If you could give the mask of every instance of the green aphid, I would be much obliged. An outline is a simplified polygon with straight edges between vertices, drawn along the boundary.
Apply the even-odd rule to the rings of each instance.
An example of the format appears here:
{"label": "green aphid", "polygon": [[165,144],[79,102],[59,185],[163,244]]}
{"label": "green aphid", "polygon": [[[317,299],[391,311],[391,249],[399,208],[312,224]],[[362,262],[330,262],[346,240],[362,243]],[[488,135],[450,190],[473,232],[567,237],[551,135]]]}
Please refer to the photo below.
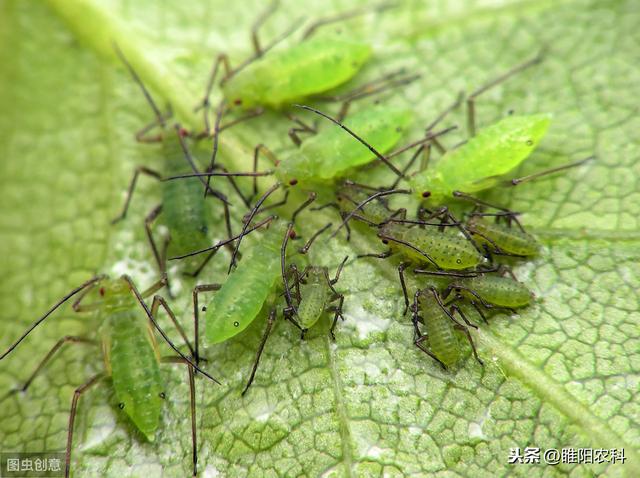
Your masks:
{"label": "green aphid", "polygon": [[[166,270],[166,257],[185,254],[196,249],[204,248],[210,243],[208,227],[210,212],[205,203],[206,197],[202,195],[204,178],[192,178],[181,181],[167,181],[172,177],[198,171],[187,150],[184,140],[188,133],[177,125],[173,128],[169,128],[164,118],[140,78],[124,56],[120,49],[116,47],[116,52],[145,96],[156,116],[156,123],[145,128],[136,135],[137,140],[143,142],[161,142],[161,171],[142,166],[137,167],[129,186],[123,210],[112,222],[115,223],[125,218],[140,173],[161,181],[162,202],[145,217],[145,227],[148,240],[158,267],[163,274]],[[151,227],[161,213],[169,234],[169,240],[164,243],[164,251],[158,247]],[[221,201],[224,211],[227,237],[231,236],[228,202],[224,194],[207,186],[208,194]],[[196,276],[212,256],[209,256],[202,264],[190,263],[186,265],[196,269],[190,274]],[[163,129],[160,134],[150,137],[145,134],[154,126],[159,126]],[[211,175],[230,177],[235,175],[244,176],[248,173],[230,173],[226,172],[213,172]]]}
{"label": "green aphid", "polygon": [[[467,327],[475,327],[466,318],[462,311],[455,305],[451,306],[451,310],[447,310],[435,288],[417,290],[414,296],[413,308],[414,342],[416,346],[439,363],[445,369],[455,366],[462,356],[462,352],[456,331],[460,330],[465,334],[472,348],[474,356],[479,363],[483,365],[477,354],[473,341]],[[462,318],[464,323],[459,322],[453,315],[457,312]],[[425,334],[420,330],[419,323],[424,323]]]}
{"label": "green aphid", "polygon": [[[161,305],[170,317],[192,353],[193,349],[185,334],[165,300],[156,294],[150,310],[143,300],[166,285],[166,276],[141,294],[127,275],[114,280],[104,276],[96,276],[73,290],[61,299],[29,328],[0,358],[1,361],[18,346],[27,335],[63,304],[75,295],[80,294],[73,304],[73,311],[92,316],[97,323],[93,330],[98,330],[99,340],[90,337],[76,336],[66,336],[59,340],[41,362],[23,386],[16,390],[24,392],[61,347],[68,343],[101,346],[105,366],[104,370],[76,389],[72,402],[68,425],[65,477],[69,477],[75,417],[80,396],[94,385],[105,379],[110,379],[121,410],[128,416],[131,422],[149,441],[153,441],[160,424],[161,407],[165,396],[165,388],[159,368],[161,362],[186,364],[188,368],[191,397],[191,419],[193,474],[197,473],[197,458],[194,393],[194,369],[216,382],[212,376],[202,370],[178,349],[159,326],[154,318]],[[178,356],[161,357],[152,328],[157,330]],[[92,290],[93,301],[84,303]]]}
{"label": "green aphid", "polygon": [[[486,220],[482,214],[472,214],[466,223],[465,228],[477,243],[485,247],[489,253],[525,257],[535,256],[539,253],[541,246],[537,239],[531,234],[525,231],[520,224],[516,220],[517,227],[512,227],[511,221],[503,222],[495,221],[493,222]],[[496,220],[502,216],[496,215]]]}

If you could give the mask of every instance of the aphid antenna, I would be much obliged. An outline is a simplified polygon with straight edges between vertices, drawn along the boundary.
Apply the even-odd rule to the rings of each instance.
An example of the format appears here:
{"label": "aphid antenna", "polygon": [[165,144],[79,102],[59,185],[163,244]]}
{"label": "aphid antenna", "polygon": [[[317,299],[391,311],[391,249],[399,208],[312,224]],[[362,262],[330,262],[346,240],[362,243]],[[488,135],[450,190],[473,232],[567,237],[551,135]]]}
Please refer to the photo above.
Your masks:
{"label": "aphid antenna", "polygon": [[344,218],[342,222],[339,226],[332,234],[329,238],[334,238],[341,228],[346,225],[353,216],[367,204],[372,201],[378,198],[390,195],[397,194],[410,194],[410,191],[405,189],[392,189],[394,190],[382,191],[378,192],[368,197],[362,201]]}
{"label": "aphid antenna", "polygon": [[130,277],[127,274],[120,277],[127,282],[130,289],[139,303],[140,303],[152,324],[161,335],[167,344],[184,360],[197,371],[201,373],[206,377],[218,384],[222,384],[216,379],[197,365],[188,357],[176,347],[152,315],[150,310],[144,301],[140,293]]}
{"label": "aphid antenna", "polygon": [[463,91],[460,91],[457,96],[455,102],[450,105],[445,109],[441,112],[439,114],[431,123],[426,126],[425,130],[426,134],[429,134],[431,130],[441,122],[446,116],[459,107],[463,100],[465,95]]}
{"label": "aphid antenna", "polygon": [[418,253],[425,258],[439,270],[442,270],[435,261],[430,255],[413,245],[406,241],[400,239],[394,238],[383,233],[378,233],[378,237],[379,237],[384,241],[389,241],[397,243],[407,247],[413,250]]}
{"label": "aphid antenna", "polygon": [[546,52],[546,48],[542,48],[535,57],[511,69],[480,87],[468,95],[466,102],[468,115],[468,129],[470,137],[475,136],[476,129],[475,126],[475,102],[476,98],[490,89],[505,81],[515,75],[532,66],[539,64],[543,59]]}
{"label": "aphid antenna", "polygon": [[168,260],[178,260],[197,255],[214,250],[233,242],[241,237],[249,234],[259,228],[263,226],[268,225],[272,221],[278,217],[274,215],[275,216],[270,216],[250,227],[245,232],[224,240],[218,242],[214,245],[200,250],[195,251],[182,255],[169,258]]}
{"label": "aphid antenna", "polygon": [[228,275],[235,265],[237,256],[241,242],[253,218],[258,212],[260,208],[266,199],[282,185],[277,181],[273,186],[266,191],[259,199],[244,222],[242,230],[237,242],[234,248],[228,270]]}
{"label": "aphid antenna", "polygon": [[[220,126],[223,114],[225,109],[226,103],[224,97],[220,102],[217,109],[216,113],[216,117],[214,125],[213,142],[213,146],[211,158],[210,163],[206,171],[207,172],[211,172],[214,170],[215,162],[218,150],[219,144]],[[205,196],[210,186],[211,176],[206,179]]]}
{"label": "aphid antenna", "polygon": [[314,233],[311,237],[304,245],[304,246],[299,249],[299,253],[303,254],[307,254],[310,248],[314,242],[317,238],[318,237],[332,226],[332,223],[328,223],[320,229]]}
{"label": "aphid antenna", "polygon": [[165,120],[157,105],[153,99],[150,93],[133,67],[127,59],[117,43],[114,41],[112,45],[116,54],[140,88],[147,101],[151,107],[157,119],[158,123],[163,129],[166,125]]}
{"label": "aphid antenna", "polygon": [[403,173],[371,145],[342,123],[336,119],[316,109],[306,105],[294,104],[295,107],[301,108],[310,111],[327,119],[344,130],[366,147],[381,161],[397,175],[400,177],[404,177]]}
{"label": "aphid antenna", "polygon": [[313,23],[306,29],[302,37],[302,41],[308,38],[319,28],[326,25],[343,21],[359,16],[372,12],[380,12],[400,6],[399,2],[390,1],[388,2],[382,2],[376,6],[359,8],[348,11],[347,12],[339,13],[330,17],[324,18]]}
{"label": "aphid antenna", "polygon": [[295,223],[296,218],[299,213],[300,213],[316,200],[317,196],[318,195],[314,192],[310,192],[307,199],[292,213],[291,220],[292,223]]}
{"label": "aphid antenna", "polygon": [[519,178],[514,178],[505,182],[505,185],[510,186],[516,186],[525,182],[537,179],[544,176],[568,169],[580,166],[592,160],[596,159],[596,155],[592,155],[588,157],[581,160],[569,163],[563,165],[538,172]]}
{"label": "aphid antenna", "polygon": [[15,341],[0,357],[0,361],[8,355],[38,326],[57,309],[75,295],[93,286],[98,282],[108,277],[103,274],[93,277],[68,293],[55,304],[42,316],[37,320],[24,332],[22,336]]}
{"label": "aphid antenna", "polygon": [[270,176],[274,174],[274,170],[268,170],[264,171],[236,172],[230,172],[226,171],[220,172],[196,173],[189,173],[167,177],[162,179],[162,181],[168,181],[180,179],[190,178],[219,177],[261,177]]}
{"label": "aphid antenna", "polygon": [[293,230],[294,224],[293,222],[289,222],[287,229],[284,236],[281,248],[281,273],[284,286],[284,293],[286,300],[288,308],[292,311],[294,315],[297,315],[297,310],[293,303],[293,299],[292,299],[286,272],[286,251],[289,239],[293,237],[295,234]]}
{"label": "aphid antenna", "polygon": [[465,272],[449,271],[440,270],[442,271],[434,271],[427,269],[414,269],[413,273],[420,274],[438,276],[450,277],[465,278],[472,278],[481,276],[486,273],[496,272],[500,269],[497,265],[496,267],[490,269],[469,271]]}
{"label": "aphid antenna", "polygon": [[421,139],[411,143],[393,152],[386,156],[387,160],[388,159],[392,158],[418,146],[420,146],[433,141],[433,140],[450,132],[457,129],[456,124],[439,131],[433,132],[427,131],[426,136]]}
{"label": "aphid antenna", "polygon": [[473,203],[479,206],[489,207],[489,208],[501,211],[507,215],[515,216],[521,213],[509,210],[510,209],[490,203],[463,192],[459,191],[454,191],[453,196],[460,199]]}

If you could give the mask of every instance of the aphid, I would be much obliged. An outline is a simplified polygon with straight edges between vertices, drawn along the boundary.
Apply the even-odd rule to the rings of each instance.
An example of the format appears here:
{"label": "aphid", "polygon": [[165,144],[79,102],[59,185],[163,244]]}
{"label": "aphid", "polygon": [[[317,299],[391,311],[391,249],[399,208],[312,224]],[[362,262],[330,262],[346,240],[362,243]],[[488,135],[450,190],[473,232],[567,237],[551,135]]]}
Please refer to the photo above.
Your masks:
{"label": "aphid", "polygon": [[[509,116],[475,134],[475,99],[487,90],[526,68],[541,61],[539,56],[517,67],[472,93],[467,99],[469,128],[472,136],[467,142],[454,149],[445,152],[435,165],[407,177],[395,167],[391,168],[398,177],[407,181],[413,194],[422,199],[429,198],[437,202],[451,197],[460,191],[472,193],[487,189],[499,183],[514,186],[541,176],[583,164],[587,159],[539,172],[526,177],[503,181],[499,178],[511,171],[522,162],[534,151],[549,127],[551,116],[547,114],[520,116]],[[383,156],[372,146],[338,120],[307,106],[297,105],[302,108],[315,112],[339,126],[370,150],[382,161],[388,165],[388,158]]]}
{"label": "aphid", "polygon": [[[327,267],[307,265],[300,274],[298,267],[293,263],[286,267],[286,254],[289,238],[296,237],[293,229],[294,223],[290,223],[284,237],[281,254],[281,269],[287,306],[283,312],[286,318],[292,316],[296,319],[303,330],[303,334],[317,322],[325,311],[330,310],[335,313],[330,331],[330,335],[335,339],[334,331],[338,318],[342,318],[342,311],[344,296],[336,291],[334,286],[338,281],[343,267],[349,256],[344,258],[336,271],[335,278],[330,280]],[[311,237],[309,241],[300,249],[301,253],[306,254],[314,240],[332,225],[328,224]],[[293,284],[289,284],[288,276],[293,276]],[[339,301],[336,306],[331,306],[331,302]],[[296,292],[291,294],[292,289]]]}
{"label": "aphid", "polygon": [[[274,46],[293,32],[301,22],[296,20],[293,27],[263,49],[258,36],[258,29],[275,10],[275,2],[257,20],[252,29],[252,39],[255,52],[253,56],[232,70],[227,54],[219,54],[215,59],[202,104],[205,109],[205,119],[210,94],[221,67],[225,70],[220,84],[224,98],[231,105],[247,109],[259,106],[265,106],[276,109],[282,109],[299,100],[323,93],[345,83],[356,75],[372,54],[372,47],[367,43],[354,39],[343,38],[341,32],[331,35],[312,36],[319,27],[338,22],[370,12],[371,8],[359,9],[318,20],[308,27],[302,35],[302,41],[275,51],[270,51]],[[335,100],[349,102],[360,97],[368,91],[360,87],[351,94],[335,98]],[[383,4],[374,9],[381,10],[390,7]]]}
{"label": "aphid", "polygon": [[[168,176],[174,176],[193,171],[197,173],[197,169],[190,157],[183,141],[187,133],[176,124],[175,132],[170,131],[164,118],[138,75],[119,49],[115,46],[116,52],[143,93],[156,116],[158,125],[163,129],[162,133],[150,138],[145,135],[149,128],[144,128],[135,137],[140,141],[149,142],[162,141],[163,172],[141,166],[136,169],[129,186],[123,210],[112,222],[115,223],[125,218],[139,175],[144,174],[162,182],[162,202],[145,217],[145,228],[150,246],[161,273],[166,273],[166,255],[178,255],[204,247],[209,243],[208,234],[209,213],[202,195],[200,182],[205,183],[203,178],[180,181],[163,181]],[[159,249],[153,236],[152,225],[161,213],[169,232],[169,238],[164,244],[164,250]],[[229,215],[228,201],[221,192],[208,188],[208,193],[223,203],[227,236],[232,236]],[[244,173],[213,172],[212,175],[224,176],[247,175]],[[197,275],[212,256],[209,256],[191,275]]]}
{"label": "aphid", "polygon": [[[281,275],[280,251],[281,247],[281,236],[285,223],[279,220],[275,220],[254,246],[242,259],[223,284],[198,284],[193,290],[193,299],[195,330],[195,347],[194,356],[199,359],[199,344],[200,340],[199,325],[200,319],[199,294],[216,291],[206,307],[206,314],[204,318],[206,326],[205,336],[207,344],[212,345],[224,342],[244,331],[258,316],[264,305],[271,297],[276,284]],[[239,239],[257,227],[249,228],[249,224],[266,198],[278,188],[277,184],[264,194],[258,201],[247,218]],[[299,212],[314,200],[316,196],[312,196],[295,211],[292,217],[293,222]],[[267,326],[269,330],[275,318],[275,309],[273,309]],[[238,239],[234,252],[238,250],[240,243]],[[301,328],[296,322],[290,319],[295,324]],[[205,251],[197,251],[193,254]]]}
{"label": "aphid", "polygon": [[[460,330],[465,334],[471,346],[475,359],[483,365],[477,354],[474,343],[467,327],[476,327],[466,319],[464,314],[455,304],[448,311],[436,289],[432,288],[419,290],[414,294],[412,323],[414,327],[414,343],[417,347],[435,360],[445,369],[449,368],[455,365],[461,357],[460,345],[455,331]],[[424,323],[426,334],[421,333],[419,322]],[[460,322],[453,316],[456,311],[465,323]],[[423,342],[427,342],[429,347],[424,346]]]}
{"label": "aphid", "polygon": [[[73,304],[73,310],[78,313],[97,313],[99,340],[80,336],[66,336],[58,341],[19,390],[24,392],[61,347],[66,343],[101,345],[105,369],[75,390],[69,418],[66,454],[65,476],[69,477],[75,417],[80,396],[91,387],[106,378],[110,378],[116,396],[120,402],[119,406],[127,415],[135,426],[149,441],[153,441],[160,422],[161,407],[164,396],[164,387],[159,368],[161,362],[186,364],[188,368],[191,397],[191,419],[193,474],[197,474],[197,458],[194,389],[194,369],[219,384],[212,376],[202,370],[177,348],[159,326],[154,318],[160,306],[164,308],[192,353],[193,349],[180,325],[166,302],[161,296],[155,295],[150,310],[143,300],[166,285],[166,276],[141,294],[128,276],[123,276],[117,279],[110,279],[106,276],[96,276],[68,293],[32,325],[0,358],[1,361],[18,346],[27,335],[63,304],[75,295],[80,294]],[[151,325],[157,330],[178,356],[161,357]],[[83,303],[89,292],[97,288],[98,298],[90,303]],[[139,303],[145,314],[141,316],[137,309]]]}
{"label": "aphid", "polygon": [[[488,222],[480,212],[470,215],[464,227],[474,239],[477,243],[482,245],[491,254],[511,255],[513,256],[528,257],[536,255],[540,250],[540,244],[534,236],[525,231],[514,216],[510,219],[506,218],[506,224],[498,220],[507,217],[496,214],[496,222]],[[511,223],[515,219],[518,228],[511,227]]]}
{"label": "aphid", "polygon": [[[535,296],[525,285],[518,281],[511,271],[503,267],[487,271],[470,272],[466,277],[462,273],[458,277],[445,271],[414,270],[418,274],[423,274],[445,276],[451,276],[455,278],[442,293],[442,297],[446,304],[450,304],[458,300],[465,299],[474,307],[484,321],[487,322],[485,315],[479,307],[480,305],[487,309],[505,309],[515,312],[513,309],[525,307],[531,304]],[[507,272],[509,276],[491,274],[491,272]]]}

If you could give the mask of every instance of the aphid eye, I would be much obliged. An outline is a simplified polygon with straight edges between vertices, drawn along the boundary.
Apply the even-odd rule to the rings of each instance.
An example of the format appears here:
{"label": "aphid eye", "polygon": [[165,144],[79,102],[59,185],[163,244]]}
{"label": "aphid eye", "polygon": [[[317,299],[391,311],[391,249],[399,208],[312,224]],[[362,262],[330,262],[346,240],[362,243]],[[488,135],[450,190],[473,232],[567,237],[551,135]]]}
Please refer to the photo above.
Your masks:
{"label": "aphid eye", "polygon": [[190,134],[189,133],[185,128],[180,128],[179,131],[179,135],[182,137],[186,137]]}
{"label": "aphid eye", "polygon": [[422,193],[422,197],[425,198],[427,198],[431,196],[431,192],[429,191],[425,191]]}
{"label": "aphid eye", "polygon": [[105,293],[105,290],[102,286],[99,290],[99,292],[100,296],[104,297]]}
{"label": "aphid eye", "polygon": [[289,234],[289,238],[291,239],[295,239],[297,235],[295,231],[294,232],[293,228]]}
{"label": "aphid eye", "polygon": [[530,139],[526,141],[527,146],[533,146],[533,141]]}
{"label": "aphid eye", "polygon": [[239,106],[242,104],[242,99],[238,99],[240,98],[236,99],[232,102],[236,105]]}
{"label": "aphid eye", "polygon": [[298,180],[294,178],[289,181],[289,185],[294,186],[298,183]]}
{"label": "aphid eye", "polygon": [[165,399],[166,397],[165,392],[161,392],[159,395],[159,396],[161,399]]}
{"label": "aphid eye", "polygon": [[236,321],[233,323],[234,327],[239,327],[239,325],[240,325],[238,321]]}
{"label": "aphid eye", "polygon": [[382,239],[382,243],[384,244],[388,244],[388,240],[384,239]]}
{"label": "aphid eye", "polygon": [[118,404],[118,408],[122,410],[123,408],[124,410],[125,404],[122,402]]}

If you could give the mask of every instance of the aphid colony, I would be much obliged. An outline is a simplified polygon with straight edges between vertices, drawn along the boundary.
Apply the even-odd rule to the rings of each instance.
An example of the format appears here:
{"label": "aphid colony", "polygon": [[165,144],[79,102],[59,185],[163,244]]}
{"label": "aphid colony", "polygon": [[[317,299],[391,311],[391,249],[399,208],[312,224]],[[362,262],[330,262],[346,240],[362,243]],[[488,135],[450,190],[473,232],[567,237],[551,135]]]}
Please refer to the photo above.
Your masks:
{"label": "aphid colony", "polygon": [[[456,126],[435,129],[461,101],[461,97],[426,128],[424,136],[394,150],[414,121],[414,112],[376,102],[350,114],[352,103],[410,83],[418,77],[398,70],[342,95],[327,96],[328,91],[351,80],[369,59],[372,48],[365,42],[319,33],[319,27],[365,13],[359,10],[315,22],[292,47],[274,48],[290,31],[263,49],[256,32],[271,10],[259,18],[252,32],[255,55],[232,70],[225,54],[216,58],[201,106],[205,120],[203,132],[188,132],[178,124],[168,125],[170,115],[163,115],[124,54],[115,46],[116,53],[144,94],[156,120],[136,135],[138,142],[161,142],[159,170],[138,166],[129,186],[124,207],[114,222],[124,220],[140,174],[160,180],[163,200],[144,219],[149,245],[162,278],[141,294],[128,276],[114,279],[96,275],[63,297],[0,356],[2,361],[32,330],[75,295],[74,312],[95,315],[99,337],[66,336],[55,344],[20,390],[25,391],[64,343],[101,344],[105,369],[76,389],[71,405],[66,453],[66,477],[70,471],[74,421],[79,397],[102,379],[109,378],[122,409],[145,437],[152,441],[160,420],[160,407],[165,395],[159,369],[161,361],[187,365],[191,397],[193,474],[197,474],[197,456],[194,387],[196,373],[220,383],[201,368],[201,339],[213,347],[238,335],[256,320],[265,320],[264,331],[242,395],[249,390],[274,323],[281,317],[299,330],[301,338],[325,316],[330,317],[329,335],[333,340],[349,297],[339,287],[340,273],[350,263],[346,256],[334,270],[311,263],[305,256],[318,237],[333,228],[330,223],[309,236],[304,245],[293,252],[291,242],[300,238],[296,226],[299,218],[325,207],[335,207],[341,220],[328,241],[344,228],[348,241],[355,221],[360,232],[385,245],[387,250],[352,257],[352,261],[369,257],[396,261],[405,315],[413,328],[413,344],[446,370],[455,367],[466,352],[460,338],[468,340],[475,359],[481,364],[470,330],[488,322],[487,312],[497,309],[513,311],[531,304],[534,295],[515,277],[507,265],[535,256],[541,248],[535,237],[525,231],[516,213],[473,196],[498,185],[511,186],[582,164],[586,159],[520,178],[503,179],[534,152],[552,122],[548,114],[509,116],[478,130],[475,121],[475,100],[482,93],[541,61],[541,56],[523,63],[467,96],[469,140],[447,151],[440,140]],[[227,128],[260,115],[266,109],[284,111],[295,124],[288,134],[298,149],[280,158],[262,144],[254,147],[253,172],[231,172],[216,159],[220,134]],[[150,308],[143,300],[170,283],[166,271],[167,257],[183,264],[184,272],[197,276],[223,246],[232,254],[227,277],[220,283],[201,283],[192,289],[194,336],[192,343],[165,299],[155,294]],[[355,169],[374,162],[387,166],[397,178],[393,184],[371,186],[348,180]],[[210,246],[211,222],[204,204],[210,197],[220,203],[226,223],[216,228],[228,237]],[[188,141],[212,139],[211,161],[203,173],[189,152]],[[176,346],[155,319],[162,306],[187,349]],[[342,103],[337,117],[297,102],[316,99]],[[314,185],[332,185],[335,199],[321,206],[309,208],[316,200]],[[296,107],[330,121],[321,128],[291,115]],[[226,177],[237,197],[231,198],[210,185],[212,176]],[[161,248],[154,237],[153,222],[161,216],[169,233]],[[394,198],[408,196],[418,212],[412,219],[405,208],[391,209]],[[222,96],[211,128],[209,97],[218,85]],[[155,331],[170,345],[177,355],[160,358]],[[233,234],[231,204],[244,215],[240,232]],[[287,205],[292,187],[309,192],[308,199]],[[286,211],[288,206],[296,209],[286,218],[273,215],[257,220],[265,210]],[[258,175],[275,179],[259,198]],[[251,248],[241,248],[244,236],[261,235]],[[411,150],[411,159],[400,169],[395,158]],[[243,192],[242,175],[251,178],[251,198]],[[258,171],[259,158],[269,159],[272,170]],[[246,111],[224,126],[223,115]],[[267,205],[273,194],[284,191],[284,199]],[[469,210],[454,214],[450,206],[471,205]],[[437,163],[430,163],[432,149],[442,153]],[[211,295],[203,308],[201,294]],[[217,81],[221,66],[226,73]],[[205,254],[199,263],[194,257]]]}

